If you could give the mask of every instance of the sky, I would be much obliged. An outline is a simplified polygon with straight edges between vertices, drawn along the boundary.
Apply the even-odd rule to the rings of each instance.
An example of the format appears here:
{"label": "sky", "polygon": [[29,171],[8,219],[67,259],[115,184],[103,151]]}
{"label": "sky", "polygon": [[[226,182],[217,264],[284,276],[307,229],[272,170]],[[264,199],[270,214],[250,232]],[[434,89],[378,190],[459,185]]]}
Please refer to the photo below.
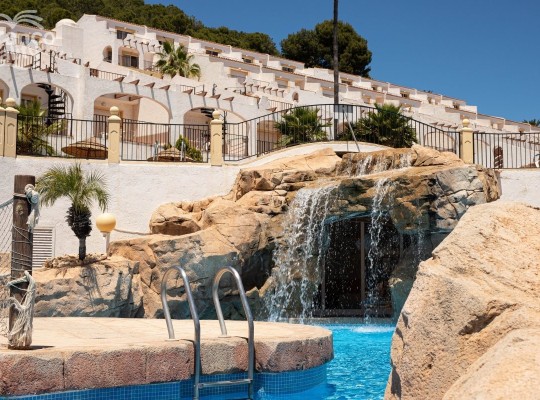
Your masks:
{"label": "sky", "polygon": [[[369,48],[372,52],[371,75],[373,79],[433,92],[464,100],[470,105],[476,105],[480,113],[520,121],[527,119],[540,119],[540,0],[349,0],[339,0],[339,19],[352,25],[359,34],[367,39]],[[303,28],[310,29],[323,20],[333,18],[333,0],[273,0],[266,2],[255,0],[188,0],[160,1],[146,1],[153,3],[173,4],[210,27],[224,26],[246,32],[262,32],[270,35],[278,47],[281,40]]]}

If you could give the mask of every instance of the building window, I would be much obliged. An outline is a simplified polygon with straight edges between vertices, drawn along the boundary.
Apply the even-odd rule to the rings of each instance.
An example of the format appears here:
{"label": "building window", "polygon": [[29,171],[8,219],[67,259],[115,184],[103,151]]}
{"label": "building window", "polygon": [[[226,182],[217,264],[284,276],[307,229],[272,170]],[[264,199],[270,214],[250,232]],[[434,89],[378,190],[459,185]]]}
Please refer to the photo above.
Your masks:
{"label": "building window", "polygon": [[342,78],[341,83],[349,86],[352,86],[353,83],[352,80],[343,79]]}
{"label": "building window", "polygon": [[117,39],[122,39],[120,40],[126,39],[126,38],[129,33],[130,32],[119,30],[117,30]]}
{"label": "building window", "polygon": [[129,67],[138,68],[139,64],[138,61],[139,61],[137,56],[125,55],[124,54],[121,58],[121,65],[124,66]]}
{"label": "building window", "polygon": [[276,79],[276,83],[277,83],[279,88],[288,88],[288,80],[282,79]]}
{"label": "building window", "polygon": [[453,106],[454,109],[459,110],[460,108],[460,104],[456,103],[454,103]]}
{"label": "building window", "polygon": [[251,63],[249,64],[253,63],[253,58],[246,57],[242,57],[242,60],[246,63]]}
{"label": "building window", "polygon": [[220,53],[219,51],[211,49],[207,49],[206,52],[206,54],[214,57],[218,57]]}
{"label": "building window", "polygon": [[282,69],[285,73],[286,72],[294,73],[295,69],[294,67],[288,66],[283,66]]}

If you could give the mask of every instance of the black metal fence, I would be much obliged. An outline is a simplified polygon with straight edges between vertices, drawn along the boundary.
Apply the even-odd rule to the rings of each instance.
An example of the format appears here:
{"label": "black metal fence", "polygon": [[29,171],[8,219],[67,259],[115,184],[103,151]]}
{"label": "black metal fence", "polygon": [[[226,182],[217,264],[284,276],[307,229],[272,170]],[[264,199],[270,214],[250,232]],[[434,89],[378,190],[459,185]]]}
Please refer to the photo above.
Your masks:
{"label": "black metal fence", "polygon": [[237,161],[298,144],[322,141],[347,141],[354,140],[394,147],[408,147],[412,144],[416,143],[442,151],[450,151],[460,155],[460,136],[458,132],[445,130],[413,119],[402,114],[364,106],[324,104],[291,108],[239,123],[224,123],[224,160],[229,161]]}
{"label": "black metal fence", "polygon": [[81,120],[70,118],[59,118],[39,116],[18,115],[17,125],[17,142],[16,147],[17,155],[45,156],[90,159],[107,159],[107,138],[108,126],[106,120]]}
{"label": "black metal fence", "polygon": [[540,168],[540,132],[534,133],[497,133],[475,132],[473,137],[474,159],[474,163],[482,165],[488,168],[504,169],[525,168]]}
{"label": "black metal fence", "polygon": [[210,143],[210,133],[208,125],[173,124],[163,123],[164,124],[143,122],[135,120],[125,119],[122,122],[121,153],[121,159],[127,161],[136,161],[207,162],[209,158]]}

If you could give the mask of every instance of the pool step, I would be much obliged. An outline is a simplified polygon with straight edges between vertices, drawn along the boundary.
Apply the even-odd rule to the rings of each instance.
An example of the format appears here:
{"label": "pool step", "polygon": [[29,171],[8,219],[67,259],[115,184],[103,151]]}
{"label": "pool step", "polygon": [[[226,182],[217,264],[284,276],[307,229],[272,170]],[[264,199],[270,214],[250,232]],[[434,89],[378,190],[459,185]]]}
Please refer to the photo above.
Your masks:
{"label": "pool step", "polygon": [[229,386],[240,385],[251,384],[253,380],[251,379],[239,379],[237,380],[228,380],[212,382],[200,383],[198,385],[199,389],[207,388],[210,387]]}

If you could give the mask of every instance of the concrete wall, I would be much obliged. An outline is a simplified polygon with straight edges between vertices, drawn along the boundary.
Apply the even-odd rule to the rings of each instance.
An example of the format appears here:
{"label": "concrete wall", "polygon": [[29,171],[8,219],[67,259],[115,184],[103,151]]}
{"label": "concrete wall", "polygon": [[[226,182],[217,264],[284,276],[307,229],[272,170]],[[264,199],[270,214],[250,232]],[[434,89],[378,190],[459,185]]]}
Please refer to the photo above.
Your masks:
{"label": "concrete wall", "polygon": [[[228,194],[239,170],[239,166],[211,167],[207,165],[160,163],[132,163],[112,164],[96,161],[82,161],[83,169],[98,171],[106,176],[111,197],[110,205],[108,211],[116,215],[118,229],[140,232],[148,232],[148,224],[152,213],[159,205],[169,202],[178,202],[184,200],[195,200],[207,197]],[[10,199],[13,193],[13,181],[15,175],[31,175],[40,176],[49,167],[56,164],[69,165],[72,161],[50,158],[19,157],[15,159],[0,157],[0,203]],[[52,207],[42,208],[39,225],[43,227],[55,227],[55,255],[76,254],[78,250],[78,241],[65,221],[65,216],[70,204],[67,200],[61,199]],[[94,225],[91,235],[87,240],[87,252],[104,252],[104,240]],[[112,232],[111,241],[135,236],[129,234]],[[102,212],[95,206],[92,210],[92,222]]]}
{"label": "concrete wall", "polygon": [[502,170],[500,173],[500,178],[502,193],[501,200],[508,201],[518,201],[527,203],[540,208],[540,169],[524,169],[522,170]]}

